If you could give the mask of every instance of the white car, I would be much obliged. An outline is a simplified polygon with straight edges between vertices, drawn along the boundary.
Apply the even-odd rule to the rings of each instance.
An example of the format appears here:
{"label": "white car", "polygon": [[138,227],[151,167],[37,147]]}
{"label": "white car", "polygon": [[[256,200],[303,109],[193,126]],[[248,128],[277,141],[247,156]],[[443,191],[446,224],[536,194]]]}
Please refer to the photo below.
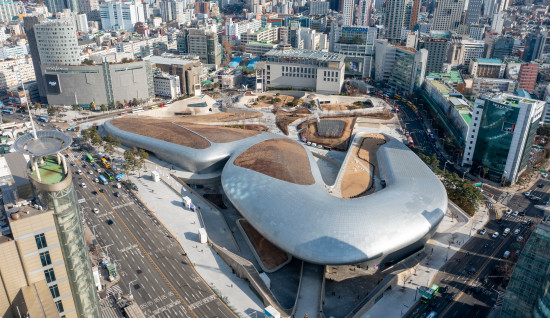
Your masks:
{"label": "white car", "polygon": [[520,233],[521,229],[519,228],[518,228],[514,230],[514,235],[518,235]]}
{"label": "white car", "polygon": [[83,188],[87,188],[86,184],[84,183],[82,183],[81,186]]}
{"label": "white car", "polygon": [[518,216],[519,212],[520,211],[514,211],[512,214],[512,216]]}
{"label": "white car", "polygon": [[530,190],[524,193],[524,195],[528,197],[530,196],[532,191]]}
{"label": "white car", "polygon": [[99,183],[99,179],[97,178],[95,178],[94,181],[95,183]]}
{"label": "white car", "polygon": [[516,239],[517,242],[521,242],[523,239],[523,237],[522,236],[518,236]]}
{"label": "white car", "polygon": [[505,214],[506,212],[506,215],[509,215],[513,212],[511,211],[513,210],[510,209],[506,210]]}
{"label": "white car", "polygon": [[93,213],[98,214],[99,213],[99,209],[97,208],[93,208]]}
{"label": "white car", "polygon": [[102,173],[102,170],[98,168],[97,171],[98,173]]}
{"label": "white car", "polygon": [[82,171],[79,169],[78,171],[77,169],[77,174],[82,175]]}
{"label": "white car", "polygon": [[497,233],[496,231],[492,236],[492,238],[497,238],[499,235],[498,231]]}
{"label": "white car", "polygon": [[92,175],[94,173],[93,170],[89,170],[88,173],[88,174]]}

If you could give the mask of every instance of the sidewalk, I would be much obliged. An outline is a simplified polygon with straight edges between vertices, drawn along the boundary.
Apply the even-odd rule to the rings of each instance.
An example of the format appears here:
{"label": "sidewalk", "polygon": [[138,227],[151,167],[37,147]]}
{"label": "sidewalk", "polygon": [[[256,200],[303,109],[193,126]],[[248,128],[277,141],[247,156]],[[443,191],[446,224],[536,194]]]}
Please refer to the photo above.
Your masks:
{"label": "sidewalk", "polygon": [[[130,177],[140,190],[137,193],[140,197],[155,214],[158,219],[174,234],[193,263],[197,272],[212,289],[218,291],[218,295],[227,298],[228,306],[244,316],[263,312],[263,305],[259,298],[253,293],[245,280],[239,279],[219,256],[207,245],[199,243],[199,234],[200,222],[197,214],[188,210],[183,207],[181,195],[176,194],[171,188],[162,182],[154,182],[146,173],[142,178]],[[209,209],[201,200],[193,200],[194,204],[204,211]],[[223,232],[221,227],[218,232]]]}
{"label": "sidewalk", "polygon": [[468,240],[476,231],[484,227],[488,220],[488,212],[483,205],[473,218],[468,219],[467,222],[458,222],[450,218],[450,212],[446,214],[437,231],[433,238],[427,242],[425,250],[428,255],[423,261],[414,268],[414,275],[405,276],[403,280],[399,279],[398,285],[402,287],[386,291],[383,296],[362,318],[389,317],[401,317],[418,301],[420,296],[416,292],[418,287],[423,286],[430,286],[435,276],[439,270]]}

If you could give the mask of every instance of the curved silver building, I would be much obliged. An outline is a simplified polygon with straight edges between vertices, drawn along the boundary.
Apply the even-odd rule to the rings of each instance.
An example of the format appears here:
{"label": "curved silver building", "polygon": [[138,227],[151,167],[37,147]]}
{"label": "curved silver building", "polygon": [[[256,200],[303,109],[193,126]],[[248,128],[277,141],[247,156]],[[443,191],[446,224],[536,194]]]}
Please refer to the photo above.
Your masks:
{"label": "curved silver building", "polygon": [[[226,134],[236,134],[234,129],[183,123],[177,119],[147,119],[149,125],[156,128],[154,134],[135,122],[135,118],[123,118],[107,121],[104,125],[107,132],[119,138],[123,144],[143,148],[154,153],[160,158],[196,173],[222,170],[221,183],[229,199],[253,227],[267,239],[283,250],[298,258],[312,263],[337,265],[363,263],[378,268],[391,265],[421,248],[435,231],[447,208],[447,195],[442,183],[418,157],[398,140],[385,135],[387,141],[376,150],[376,165],[380,179],[384,180],[385,187],[365,196],[353,199],[340,198],[329,193],[312,154],[299,143],[275,134],[246,131],[244,136],[225,138]],[[176,138],[179,131],[184,137]],[[162,130],[172,133],[167,136]]]}

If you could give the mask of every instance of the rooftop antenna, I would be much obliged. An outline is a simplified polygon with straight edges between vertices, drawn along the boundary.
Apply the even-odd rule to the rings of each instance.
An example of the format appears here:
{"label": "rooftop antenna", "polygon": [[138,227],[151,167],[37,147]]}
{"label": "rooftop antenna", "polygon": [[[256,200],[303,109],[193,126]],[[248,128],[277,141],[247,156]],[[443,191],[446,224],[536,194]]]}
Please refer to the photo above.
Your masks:
{"label": "rooftop antenna", "polygon": [[19,81],[22,87],[25,98],[26,99],[27,109],[29,113],[30,123],[31,121],[32,133],[33,137],[36,141],[37,137],[36,129],[35,127],[30,108],[30,100],[28,96],[27,95],[25,88],[24,83],[21,78],[19,72],[19,68],[18,66],[14,66],[14,71],[16,75],[17,80]]}

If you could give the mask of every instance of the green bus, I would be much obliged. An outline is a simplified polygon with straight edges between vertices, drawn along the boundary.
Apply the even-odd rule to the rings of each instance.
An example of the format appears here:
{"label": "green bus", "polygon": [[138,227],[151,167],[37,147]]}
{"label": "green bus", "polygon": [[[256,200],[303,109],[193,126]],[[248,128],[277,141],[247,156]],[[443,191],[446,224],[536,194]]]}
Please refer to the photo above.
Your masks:
{"label": "green bus", "polygon": [[93,157],[89,154],[86,155],[87,160],[91,163],[94,163],[94,161]]}
{"label": "green bus", "polygon": [[115,176],[113,173],[108,170],[105,170],[104,173],[105,177],[109,180],[114,180]]}
{"label": "green bus", "polygon": [[439,286],[435,284],[431,284],[433,285],[429,288],[423,286],[419,288],[419,292],[421,296],[421,300],[423,303],[427,303],[436,295],[439,290]]}

